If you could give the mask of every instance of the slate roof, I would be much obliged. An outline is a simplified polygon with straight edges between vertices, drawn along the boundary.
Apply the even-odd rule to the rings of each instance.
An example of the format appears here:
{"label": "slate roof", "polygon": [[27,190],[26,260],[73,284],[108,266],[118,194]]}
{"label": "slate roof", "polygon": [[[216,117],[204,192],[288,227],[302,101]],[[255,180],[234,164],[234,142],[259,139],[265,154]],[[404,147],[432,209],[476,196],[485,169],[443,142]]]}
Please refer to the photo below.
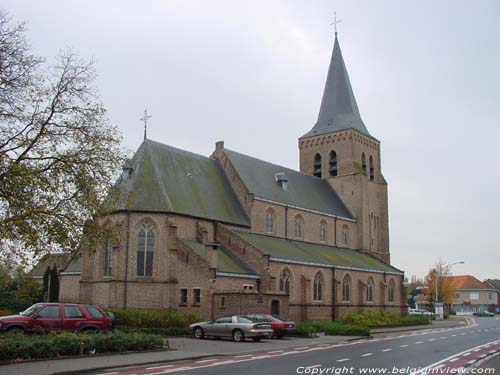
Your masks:
{"label": "slate roof", "polygon": [[47,254],[42,257],[39,261],[32,269],[29,273],[32,277],[43,277],[44,274],[47,268],[48,267],[53,268],[55,265],[59,271],[63,270],[71,262],[72,258],[71,254],[65,253],[58,253],[56,254]]}
{"label": "slate roof", "polygon": [[[223,150],[233,165],[248,190],[257,197],[287,205],[303,208],[354,220],[352,215],[337,194],[331,187],[327,181],[310,175],[264,161],[226,149]],[[275,174],[284,172],[288,181],[288,187],[286,191],[275,181]]]}
{"label": "slate roof", "polygon": [[[242,261],[242,260],[235,256],[228,250],[222,246],[217,251],[218,256],[217,259],[217,272],[221,272],[231,274],[247,275],[252,276],[257,276],[256,272],[248,265]],[[204,259],[205,259],[205,245],[200,242],[196,240],[183,238],[179,240],[194,251],[198,255]]]}
{"label": "slate roof", "polygon": [[444,276],[443,278],[449,285],[451,289],[456,290],[478,290],[483,289],[488,290],[492,289],[492,287],[480,281],[473,276],[469,275],[463,275],[459,276]]}
{"label": "slate roof", "polygon": [[402,271],[371,256],[352,249],[342,248],[325,245],[309,243],[270,236],[251,233],[240,231],[233,231],[245,241],[259,249],[265,254],[269,255],[272,259],[294,262],[329,266],[333,266],[363,270],[402,274]]}
{"label": "slate roof", "polygon": [[82,267],[82,259],[81,255],[78,255],[75,259],[70,262],[65,268],[60,271],[63,273],[81,273]]}
{"label": "slate roof", "polygon": [[373,138],[368,131],[360,115],[359,111],[349,78],[337,37],[335,37],[334,45],[319,113],[318,120],[312,129],[300,138],[309,137],[346,129],[355,129],[364,134]]}
{"label": "slate roof", "polygon": [[250,222],[217,161],[204,156],[179,149],[147,139],[141,145],[129,164],[133,171],[128,175],[124,172],[116,185],[121,193],[121,197],[117,206],[116,210],[124,210],[162,212],[171,212],[219,221],[238,225],[249,226]]}

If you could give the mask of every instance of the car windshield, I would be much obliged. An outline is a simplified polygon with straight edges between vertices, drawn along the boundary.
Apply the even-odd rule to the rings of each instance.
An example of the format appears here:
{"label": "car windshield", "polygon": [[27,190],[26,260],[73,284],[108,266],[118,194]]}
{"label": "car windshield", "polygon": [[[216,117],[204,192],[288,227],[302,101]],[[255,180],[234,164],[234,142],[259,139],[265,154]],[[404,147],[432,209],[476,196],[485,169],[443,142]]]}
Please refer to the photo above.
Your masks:
{"label": "car windshield", "polygon": [[275,320],[280,322],[284,322],[285,321],[278,316],[273,314],[272,316]]}
{"label": "car windshield", "polygon": [[41,304],[37,304],[33,305],[24,311],[20,313],[20,315],[25,316],[30,316],[36,311],[40,308]]}

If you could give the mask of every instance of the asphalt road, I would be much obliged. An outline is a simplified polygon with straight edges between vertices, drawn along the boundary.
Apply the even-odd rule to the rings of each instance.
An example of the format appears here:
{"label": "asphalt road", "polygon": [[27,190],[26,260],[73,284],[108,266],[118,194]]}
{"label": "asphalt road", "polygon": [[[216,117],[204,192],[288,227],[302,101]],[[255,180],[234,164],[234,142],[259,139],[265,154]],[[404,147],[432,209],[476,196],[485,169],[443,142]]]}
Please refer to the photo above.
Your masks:
{"label": "asphalt road", "polygon": [[384,337],[329,345],[325,344],[304,346],[275,351],[267,349],[261,352],[242,355],[227,356],[194,361],[149,365],[119,369],[102,370],[88,374],[137,375],[145,374],[156,375],[178,372],[195,375],[230,374],[309,374],[313,375],[375,373],[397,374],[408,374],[428,367],[437,368],[444,374],[447,369],[468,366],[474,362],[500,349],[500,320],[496,318],[476,318],[476,325],[468,327],[443,330],[433,332],[403,333],[396,336]]}

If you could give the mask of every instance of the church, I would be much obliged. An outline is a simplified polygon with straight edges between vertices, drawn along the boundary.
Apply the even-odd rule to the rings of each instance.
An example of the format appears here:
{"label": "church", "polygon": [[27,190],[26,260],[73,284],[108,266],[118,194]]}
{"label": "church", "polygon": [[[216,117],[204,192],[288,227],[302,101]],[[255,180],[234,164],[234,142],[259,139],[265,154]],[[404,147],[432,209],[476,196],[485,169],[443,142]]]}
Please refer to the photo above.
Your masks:
{"label": "church", "polygon": [[359,312],[364,309],[383,309],[405,314],[407,309],[403,284],[404,272],[390,265],[387,183],[382,173],[380,143],[368,130],[361,117],[336,35],[317,123],[298,139],[300,171],[287,168],[227,148],[223,141],[217,142],[210,158],[145,138],[133,157],[123,167],[123,172],[117,183],[120,199],[110,218],[119,229],[120,239],[83,252],[78,280],[67,285],[66,294],[73,287],[79,302],[126,309],[171,309],[201,313],[206,319],[229,314],[270,313],[298,321],[310,319],[334,320],[347,312]]}

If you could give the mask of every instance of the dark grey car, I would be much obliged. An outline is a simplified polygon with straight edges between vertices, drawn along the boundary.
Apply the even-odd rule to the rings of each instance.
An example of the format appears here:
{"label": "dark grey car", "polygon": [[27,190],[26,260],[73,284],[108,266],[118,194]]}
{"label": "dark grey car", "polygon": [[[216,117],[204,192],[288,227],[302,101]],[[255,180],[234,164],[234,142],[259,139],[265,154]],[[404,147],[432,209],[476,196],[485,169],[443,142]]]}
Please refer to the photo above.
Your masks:
{"label": "dark grey car", "polygon": [[236,315],[234,316],[223,316],[210,321],[197,323],[190,325],[194,338],[201,339],[207,336],[216,337],[231,337],[234,341],[239,342],[243,341],[247,338],[250,338],[255,341],[258,341],[264,338],[270,338],[274,333],[269,323],[255,323],[245,317]]}

